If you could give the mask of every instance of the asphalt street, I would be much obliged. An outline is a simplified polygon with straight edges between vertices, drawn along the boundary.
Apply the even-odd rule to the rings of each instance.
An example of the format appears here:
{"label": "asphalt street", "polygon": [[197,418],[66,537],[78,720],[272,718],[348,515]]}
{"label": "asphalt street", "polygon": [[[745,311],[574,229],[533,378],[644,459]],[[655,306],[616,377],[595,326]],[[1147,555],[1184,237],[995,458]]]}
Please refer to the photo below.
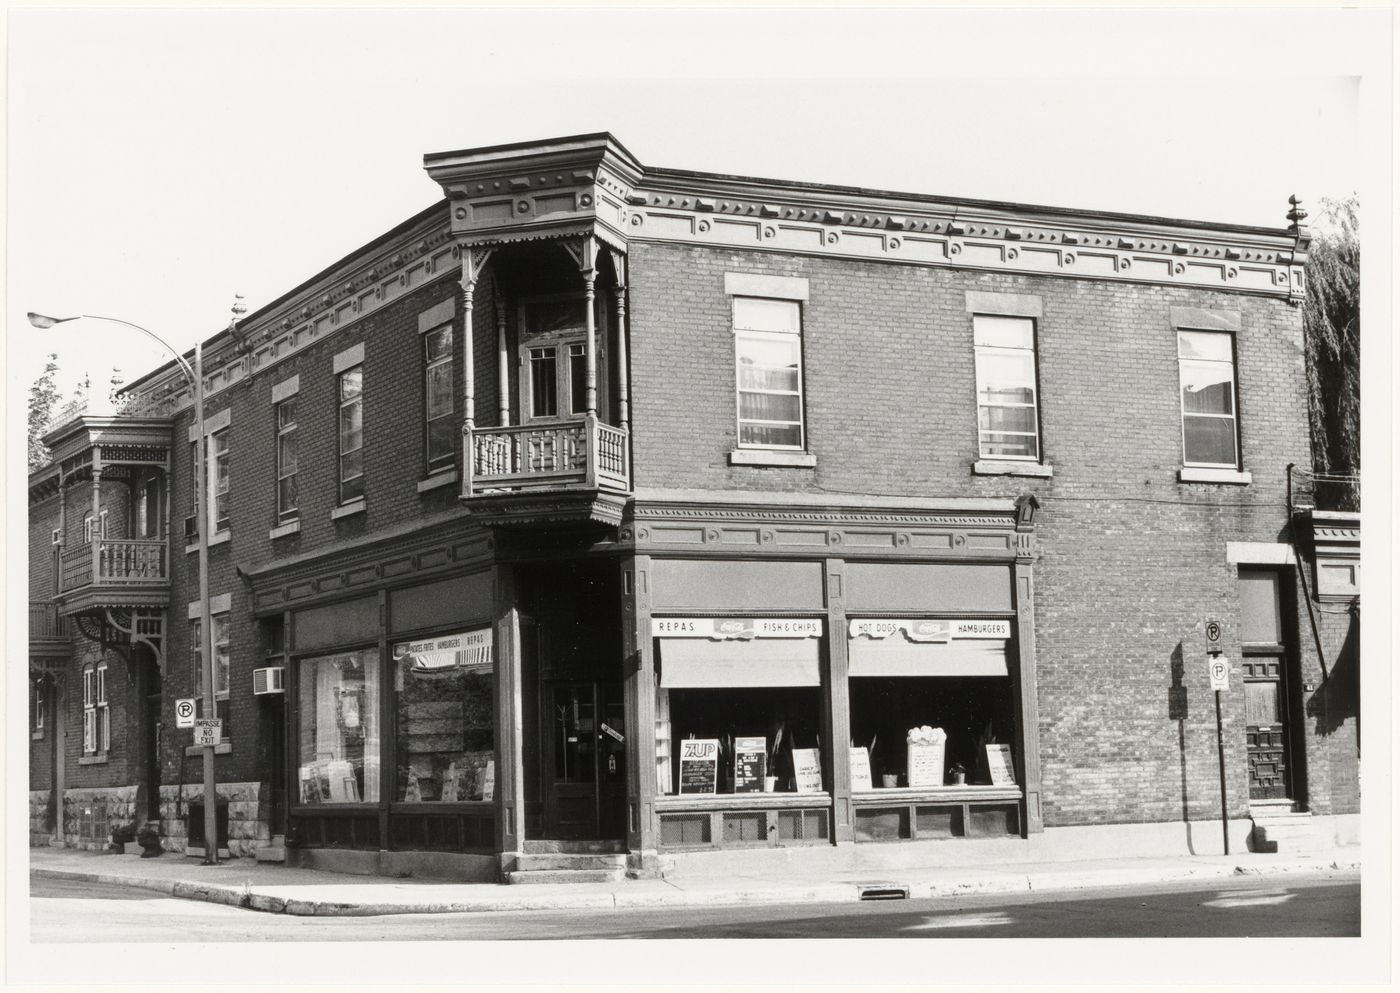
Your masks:
{"label": "asphalt street", "polygon": [[31,878],[31,937],[35,943],[110,942],[361,941],[655,938],[996,938],[1331,937],[1360,935],[1360,877],[1355,871],[1322,874],[1239,878],[1148,887],[853,903],[554,912],[543,911],[338,918],[295,917],[172,898],[121,886]]}

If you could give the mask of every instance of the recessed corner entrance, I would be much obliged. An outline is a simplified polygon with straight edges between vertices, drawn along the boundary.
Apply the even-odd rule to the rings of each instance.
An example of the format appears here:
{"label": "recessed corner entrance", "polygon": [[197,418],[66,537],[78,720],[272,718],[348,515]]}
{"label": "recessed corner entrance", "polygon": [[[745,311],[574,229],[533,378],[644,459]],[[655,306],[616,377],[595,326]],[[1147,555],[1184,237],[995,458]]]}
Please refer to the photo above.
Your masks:
{"label": "recessed corner entrance", "polygon": [[541,712],[545,742],[545,837],[564,840],[622,839],[625,833],[626,774],[626,725],[621,685],[614,681],[545,681]]}

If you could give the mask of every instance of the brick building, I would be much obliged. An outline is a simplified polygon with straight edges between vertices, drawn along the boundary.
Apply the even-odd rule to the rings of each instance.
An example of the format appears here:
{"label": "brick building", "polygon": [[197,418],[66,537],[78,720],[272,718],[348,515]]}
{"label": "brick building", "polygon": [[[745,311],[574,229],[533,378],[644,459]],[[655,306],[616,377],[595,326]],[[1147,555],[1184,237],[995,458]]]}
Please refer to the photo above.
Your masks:
{"label": "brick building", "polygon": [[[683,859],[722,868],[750,858],[971,861],[1103,850],[1204,852],[1221,847],[1221,768],[1208,663],[1217,648],[1230,673],[1221,701],[1225,808],[1233,850],[1356,836],[1359,516],[1312,509],[1291,467],[1311,465],[1301,341],[1305,233],[645,168],[608,134],[427,155],[446,198],[205,342],[212,630],[224,739],[215,762],[230,851],[359,871],[477,877],[564,870],[657,873]],[[134,382],[120,414],[72,416],[49,435],[56,464],[31,475],[32,839],[56,835],[54,795],[64,795],[64,839],[94,845],[115,826],[156,821],[169,851],[202,847],[199,752],[174,722],[174,701],[199,695],[194,497],[195,431],[186,381],[173,363]]]}

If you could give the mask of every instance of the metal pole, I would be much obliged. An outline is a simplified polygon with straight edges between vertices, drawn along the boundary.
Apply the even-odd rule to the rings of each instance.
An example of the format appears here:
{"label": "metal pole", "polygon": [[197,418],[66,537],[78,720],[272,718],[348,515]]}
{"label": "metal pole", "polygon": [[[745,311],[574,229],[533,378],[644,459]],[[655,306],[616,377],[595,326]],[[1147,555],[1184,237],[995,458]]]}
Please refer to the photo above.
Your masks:
{"label": "metal pole", "polygon": [[[206,719],[216,718],[215,670],[210,611],[208,552],[209,507],[205,504],[208,479],[207,440],[205,432],[202,346],[197,342],[194,348],[193,384],[197,441],[197,453],[194,491],[199,549],[198,559],[200,614],[200,642],[203,679],[203,713]],[[205,866],[218,864],[216,815],[217,797],[215,774],[215,746],[206,744],[203,751],[203,790],[204,804]]]}
{"label": "metal pole", "polygon": [[1217,688],[1214,692],[1217,727],[1217,740],[1219,760],[1220,780],[1221,814],[1224,851],[1226,855],[1230,855],[1226,783],[1225,759],[1221,702],[1221,691]]}

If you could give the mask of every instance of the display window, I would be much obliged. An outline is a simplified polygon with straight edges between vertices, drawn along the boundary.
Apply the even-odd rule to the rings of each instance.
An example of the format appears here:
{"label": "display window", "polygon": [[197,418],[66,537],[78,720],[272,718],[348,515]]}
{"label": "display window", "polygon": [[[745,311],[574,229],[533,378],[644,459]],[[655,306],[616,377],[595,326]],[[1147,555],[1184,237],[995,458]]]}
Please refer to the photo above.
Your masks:
{"label": "display window", "polygon": [[487,628],[417,639],[393,644],[392,657],[396,703],[396,778],[394,799],[400,802],[441,802],[490,801],[494,795],[494,714],[492,632]]}
{"label": "display window", "polygon": [[822,792],[824,780],[820,734],[821,719],[822,621],[818,619],[738,618],[654,618],[658,666],[656,783],[659,794],[694,796],[764,792]]}
{"label": "display window", "polygon": [[[920,788],[967,785],[1012,785],[1015,775],[1010,758],[1017,726],[1009,620],[863,619],[849,622],[849,686],[853,789]],[[869,782],[861,774],[868,765]]]}
{"label": "display window", "polygon": [[381,753],[379,653],[374,648],[300,659],[298,665],[298,773],[298,794],[302,804],[351,803],[378,803]]}

